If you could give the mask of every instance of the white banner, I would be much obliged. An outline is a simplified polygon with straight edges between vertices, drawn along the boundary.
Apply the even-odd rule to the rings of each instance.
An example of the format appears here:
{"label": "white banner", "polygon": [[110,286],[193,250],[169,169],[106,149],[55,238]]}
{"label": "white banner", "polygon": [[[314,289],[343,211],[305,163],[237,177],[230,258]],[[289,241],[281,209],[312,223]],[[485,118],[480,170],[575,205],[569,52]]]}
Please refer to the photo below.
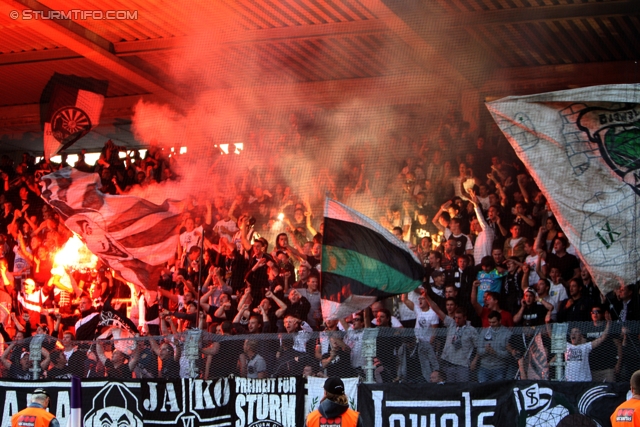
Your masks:
{"label": "white banner", "polygon": [[640,212],[639,196],[640,190],[640,85],[609,85],[520,97],[510,97],[487,103],[488,109],[546,197],[563,230],[603,293],[610,291],[622,283],[636,283],[640,266],[638,217]]}

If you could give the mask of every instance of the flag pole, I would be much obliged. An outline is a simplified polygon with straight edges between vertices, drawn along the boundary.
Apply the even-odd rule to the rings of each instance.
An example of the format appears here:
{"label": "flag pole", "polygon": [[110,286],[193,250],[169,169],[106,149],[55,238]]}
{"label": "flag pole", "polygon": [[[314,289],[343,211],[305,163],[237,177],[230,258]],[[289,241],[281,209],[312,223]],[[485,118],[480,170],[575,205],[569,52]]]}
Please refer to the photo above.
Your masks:
{"label": "flag pole", "polygon": [[201,242],[200,243],[200,249],[201,249],[199,258],[198,263],[199,263],[198,278],[197,300],[196,323],[196,328],[200,329],[200,303],[202,284],[202,273],[203,265],[204,243],[205,238],[204,235],[204,226],[203,226]]}
{"label": "flag pole", "polygon": [[71,407],[69,418],[68,427],[83,427],[82,414],[82,400],[81,379],[74,375],[71,380],[71,399],[70,403]]}

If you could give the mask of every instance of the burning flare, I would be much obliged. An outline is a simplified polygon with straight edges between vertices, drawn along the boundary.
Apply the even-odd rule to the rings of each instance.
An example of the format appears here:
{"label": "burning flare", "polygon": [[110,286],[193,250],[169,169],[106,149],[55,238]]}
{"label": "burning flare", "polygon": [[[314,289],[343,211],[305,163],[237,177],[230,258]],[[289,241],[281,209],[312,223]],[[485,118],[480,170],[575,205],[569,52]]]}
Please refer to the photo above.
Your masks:
{"label": "burning flare", "polygon": [[96,266],[99,258],[91,252],[88,248],[75,233],[56,254],[53,262],[54,269],[57,267],[67,267],[74,270],[87,269],[94,269]]}

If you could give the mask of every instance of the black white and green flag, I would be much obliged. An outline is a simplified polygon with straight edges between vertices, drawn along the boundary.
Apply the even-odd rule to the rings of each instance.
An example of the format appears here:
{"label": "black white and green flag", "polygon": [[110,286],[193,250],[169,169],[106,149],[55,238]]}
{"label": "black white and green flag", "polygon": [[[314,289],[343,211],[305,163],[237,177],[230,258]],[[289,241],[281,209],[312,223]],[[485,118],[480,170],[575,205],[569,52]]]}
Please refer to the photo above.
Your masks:
{"label": "black white and green flag", "polygon": [[365,308],[380,298],[409,292],[422,284],[424,269],[418,259],[407,246],[390,232],[369,218],[334,200],[328,199],[325,204],[322,261],[322,312],[325,319],[342,318]]}
{"label": "black white and green flag", "polygon": [[520,97],[510,97],[487,103],[488,109],[546,197],[557,220],[585,264],[601,291],[606,292],[623,283],[636,283],[640,272],[640,197],[640,84],[598,86]]}

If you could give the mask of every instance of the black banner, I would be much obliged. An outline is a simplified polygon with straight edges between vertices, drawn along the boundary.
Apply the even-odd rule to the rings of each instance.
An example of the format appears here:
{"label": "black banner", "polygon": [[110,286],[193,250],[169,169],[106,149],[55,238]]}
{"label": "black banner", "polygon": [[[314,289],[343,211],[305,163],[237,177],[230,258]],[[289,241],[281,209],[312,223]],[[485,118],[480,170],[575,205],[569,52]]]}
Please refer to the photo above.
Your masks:
{"label": "black banner", "polygon": [[[628,398],[629,385],[624,383],[585,383],[514,381],[483,384],[470,383],[413,385],[409,384],[360,385],[358,389],[358,408],[365,426],[376,427],[465,427],[514,426],[529,427],[610,426],[609,418],[617,406]],[[82,381],[83,417],[84,427],[141,427],[145,426],[170,427],[296,427],[305,425],[305,379],[298,377],[260,379],[224,378],[213,380],[184,379],[175,381],[135,381],[123,382],[88,380]],[[0,401],[2,405],[2,426],[9,426],[11,415],[26,407],[31,392],[38,387],[46,387],[51,397],[49,411],[55,414],[62,427],[67,426],[70,410],[70,381],[34,382],[6,382],[0,382]]]}
{"label": "black banner", "polygon": [[484,384],[466,383],[415,385],[406,384],[370,385],[360,385],[358,393],[358,408],[364,425],[374,427],[411,427],[464,426],[468,427],[509,426],[528,427],[611,426],[609,418],[617,406],[628,398],[629,384],[619,383],[576,383],[558,382],[504,381],[504,382]]}
{"label": "black banner", "polygon": [[[127,382],[83,380],[82,385],[83,422],[85,427],[103,427],[112,425],[122,427],[162,426],[167,427],[292,427],[304,425],[304,383],[302,378],[287,377],[265,379],[223,378],[211,380],[184,379],[176,381],[131,381]],[[1,425],[10,426],[10,416],[27,406],[31,392],[38,387],[46,388],[51,398],[49,411],[56,415],[62,427],[68,424],[70,409],[70,381],[34,382],[0,382],[0,400],[3,404]]]}

